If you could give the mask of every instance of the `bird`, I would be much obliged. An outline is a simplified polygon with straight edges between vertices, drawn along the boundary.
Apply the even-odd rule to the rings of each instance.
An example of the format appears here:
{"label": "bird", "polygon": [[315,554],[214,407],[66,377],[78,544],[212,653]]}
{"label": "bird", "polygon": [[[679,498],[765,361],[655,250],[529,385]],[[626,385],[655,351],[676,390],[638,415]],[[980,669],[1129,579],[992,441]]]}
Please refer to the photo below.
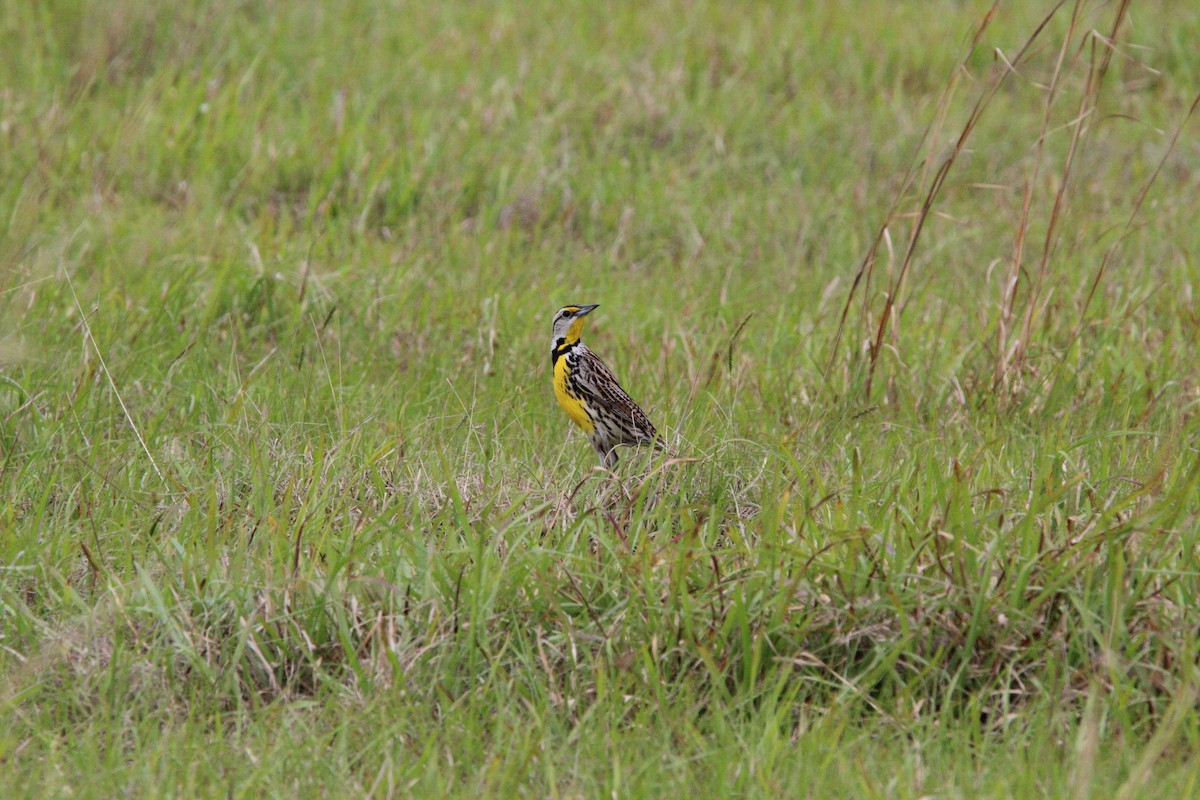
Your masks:
{"label": "bird", "polygon": [[620,385],[610,368],[581,341],[585,317],[597,308],[598,304],[564,306],[553,316],[551,357],[554,390],[557,401],[568,416],[588,437],[604,468],[612,470],[619,461],[615,449],[619,445],[634,446],[648,444],[664,450],[662,439],[646,414]]}

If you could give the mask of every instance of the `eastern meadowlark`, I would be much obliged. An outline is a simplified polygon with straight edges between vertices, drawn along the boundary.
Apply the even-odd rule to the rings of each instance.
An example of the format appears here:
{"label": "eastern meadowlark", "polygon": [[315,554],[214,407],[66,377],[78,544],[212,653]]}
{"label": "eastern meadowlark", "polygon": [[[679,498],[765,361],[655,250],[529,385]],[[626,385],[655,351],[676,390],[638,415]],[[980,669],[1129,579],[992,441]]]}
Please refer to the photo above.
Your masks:
{"label": "eastern meadowlark", "polygon": [[586,433],[602,464],[607,469],[612,469],[619,460],[614,449],[619,445],[651,444],[662,450],[663,444],[654,426],[642,410],[623,389],[612,372],[581,340],[585,316],[597,308],[597,304],[585,305],[571,305],[561,308],[554,316],[551,354],[554,391],[560,405],[570,418]]}

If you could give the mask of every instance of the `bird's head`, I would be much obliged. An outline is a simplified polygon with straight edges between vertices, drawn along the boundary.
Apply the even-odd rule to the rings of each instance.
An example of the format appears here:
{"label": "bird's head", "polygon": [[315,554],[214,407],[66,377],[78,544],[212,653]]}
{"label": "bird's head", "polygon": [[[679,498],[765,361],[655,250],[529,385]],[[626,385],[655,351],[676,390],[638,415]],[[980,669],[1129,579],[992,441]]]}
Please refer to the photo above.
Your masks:
{"label": "bird's head", "polygon": [[552,327],[552,349],[577,342],[581,336],[584,324],[584,317],[598,307],[598,303],[588,305],[569,305],[562,308],[554,315]]}

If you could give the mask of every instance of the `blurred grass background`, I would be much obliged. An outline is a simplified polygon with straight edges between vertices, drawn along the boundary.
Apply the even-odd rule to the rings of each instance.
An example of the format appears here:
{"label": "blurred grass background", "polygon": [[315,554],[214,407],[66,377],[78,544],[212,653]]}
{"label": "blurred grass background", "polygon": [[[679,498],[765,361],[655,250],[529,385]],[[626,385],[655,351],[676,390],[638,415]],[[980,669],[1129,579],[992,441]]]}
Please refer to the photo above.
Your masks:
{"label": "blurred grass background", "polygon": [[[927,4],[520,3],[0,2],[0,764],[3,795],[659,796],[682,791],[739,796],[1191,796],[1197,781],[1197,485],[1199,149],[1189,111],[1200,88],[1200,12],[1177,3]],[[567,302],[600,302],[585,334],[688,462],[624,458],[619,482],[592,471],[595,456],[553,403],[546,354],[552,312]],[[927,215],[920,206],[946,159],[953,159]]]}

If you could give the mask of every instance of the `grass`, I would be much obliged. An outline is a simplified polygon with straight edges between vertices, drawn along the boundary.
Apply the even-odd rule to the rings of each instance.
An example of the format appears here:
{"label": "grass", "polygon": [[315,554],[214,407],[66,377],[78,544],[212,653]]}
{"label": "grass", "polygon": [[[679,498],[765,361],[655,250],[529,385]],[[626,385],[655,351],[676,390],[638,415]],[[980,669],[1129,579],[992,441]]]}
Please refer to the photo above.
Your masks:
{"label": "grass", "polygon": [[[1197,787],[1200,491],[1195,134],[1200,14],[1163,2],[1097,4],[872,3],[858,11],[787,4],[307,4],[0,0],[0,795],[21,796],[591,796],[1188,797]],[[566,302],[601,302],[585,334],[672,442],[679,459],[629,452],[611,477],[552,402],[546,359],[550,315]]]}

